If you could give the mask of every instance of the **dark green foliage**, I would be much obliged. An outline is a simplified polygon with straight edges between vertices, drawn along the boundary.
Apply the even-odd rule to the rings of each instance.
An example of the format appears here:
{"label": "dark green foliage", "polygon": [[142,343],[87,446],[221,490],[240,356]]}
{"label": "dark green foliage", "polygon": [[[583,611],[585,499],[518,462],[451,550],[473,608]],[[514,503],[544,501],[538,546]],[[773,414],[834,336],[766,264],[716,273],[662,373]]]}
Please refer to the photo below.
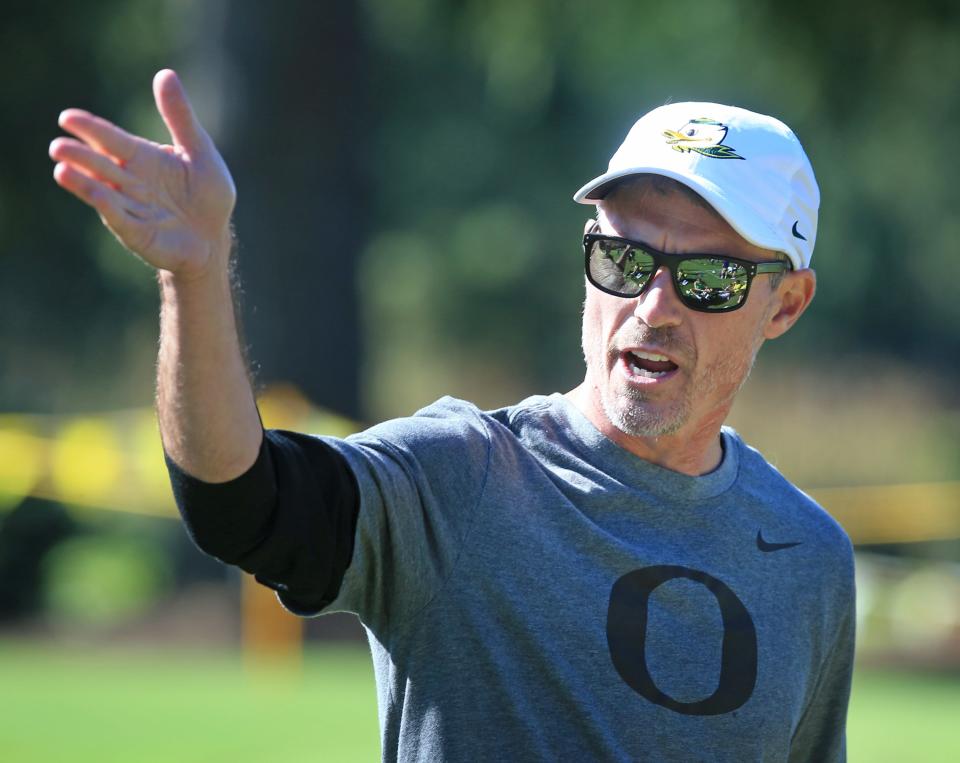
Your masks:
{"label": "dark green foliage", "polygon": [[[376,293],[368,309],[373,330],[393,347],[414,333],[430,335],[423,357],[468,343],[479,367],[494,364],[522,377],[529,391],[569,387],[580,377],[577,304],[581,287],[578,243],[584,219],[593,211],[568,201],[574,190],[601,171],[634,119],[664,101],[715,100],[776,115],[792,126],[811,155],[824,197],[814,264],[819,276],[819,298],[791,335],[773,344],[767,354],[811,360],[830,354],[882,354],[951,374],[960,355],[960,300],[939,275],[954,267],[960,230],[954,195],[954,136],[960,98],[948,72],[960,70],[960,6],[942,2],[911,4],[790,4],[719,0],[710,4],[493,2],[448,3],[420,0],[406,3],[367,2],[378,100],[383,110],[370,159],[378,180],[377,227],[391,233],[367,252],[377,272],[392,257],[406,287],[418,290],[419,299],[399,302]],[[388,410],[396,382],[374,383],[374,401]],[[486,228],[475,219],[497,219]]]}
{"label": "dark green foliage", "polygon": [[58,543],[76,532],[77,526],[64,509],[57,504],[29,497],[15,509],[0,517],[0,623],[36,613],[43,601],[43,566],[45,555]]}
{"label": "dark green foliage", "polygon": [[[954,3],[758,3],[728,0],[696,5],[612,0],[603,4],[502,0],[369,0],[332,16],[346,18],[342,53],[326,58],[309,49],[334,43],[312,33],[322,22],[287,2],[256,8],[240,1],[224,3],[224,19],[188,17],[182,4],[159,0],[45,1],[7,10],[0,36],[4,81],[4,170],[0,180],[0,330],[2,407],[43,409],[122,405],[148,400],[156,305],[151,275],[100,232],[97,217],[55,188],[45,154],[60,107],[86,106],[161,140],[165,135],[151,112],[149,81],[157,67],[213,61],[230,75],[215,81],[243,106],[223,128],[230,163],[241,171],[239,219],[251,229],[244,256],[250,276],[275,293],[309,293],[321,275],[305,267],[312,250],[337,249],[324,267],[334,270],[359,261],[358,295],[366,321],[368,412],[403,409],[446,392],[472,394],[480,371],[501,388],[482,398],[570,386],[579,378],[580,233],[590,210],[569,201],[574,189],[599,172],[637,115],[667,100],[719,100],[774,114],[793,126],[808,150],[820,181],[824,201],[814,265],[819,275],[819,297],[798,327],[767,354],[824,358],[824,353],[883,353],[950,374],[960,353],[960,300],[944,275],[954,269],[960,229],[953,188],[960,60],[960,6]],[[289,368],[316,399],[324,396],[321,380],[359,348],[317,352],[308,311],[265,295],[247,321],[271,327],[255,335],[253,354],[275,369]],[[269,250],[273,227],[278,248],[298,238],[308,244],[286,259]],[[277,206],[255,201],[270,198],[295,202],[297,229]],[[354,232],[330,244],[329,231],[340,227]],[[300,356],[294,365],[276,359],[276,350]],[[353,333],[324,319],[321,331]],[[309,132],[316,131],[317,156],[310,156]],[[275,154],[274,173],[262,169]]]}
{"label": "dark green foliage", "polygon": [[152,316],[153,281],[146,268],[129,257],[123,257],[94,214],[65,195],[52,181],[52,164],[46,155],[49,142],[58,135],[57,116],[64,107],[77,106],[106,114],[136,129],[138,110],[151,101],[150,84],[152,74],[166,58],[169,41],[163,0],[72,2],[45,0],[5,8],[0,33],[0,68],[4,73],[0,143],[3,147],[3,169],[0,179],[0,404],[4,410],[36,410],[111,403],[97,399],[97,388],[114,392],[122,385],[114,378],[126,369],[117,354],[130,348],[138,323]]}

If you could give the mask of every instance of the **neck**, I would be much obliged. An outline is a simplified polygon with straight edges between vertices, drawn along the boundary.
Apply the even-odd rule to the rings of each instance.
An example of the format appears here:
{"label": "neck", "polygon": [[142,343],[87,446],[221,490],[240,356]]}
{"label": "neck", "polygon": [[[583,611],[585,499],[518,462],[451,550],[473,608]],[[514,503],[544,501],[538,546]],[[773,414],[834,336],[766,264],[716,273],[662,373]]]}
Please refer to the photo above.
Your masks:
{"label": "neck", "polygon": [[691,476],[701,476],[714,470],[720,465],[723,455],[720,434],[720,430],[730,406],[714,412],[709,416],[696,422],[690,422],[674,434],[655,437],[646,437],[629,435],[616,428],[608,419],[586,382],[585,382],[565,395],[581,411],[602,434],[622,448],[644,460],[670,470]]}

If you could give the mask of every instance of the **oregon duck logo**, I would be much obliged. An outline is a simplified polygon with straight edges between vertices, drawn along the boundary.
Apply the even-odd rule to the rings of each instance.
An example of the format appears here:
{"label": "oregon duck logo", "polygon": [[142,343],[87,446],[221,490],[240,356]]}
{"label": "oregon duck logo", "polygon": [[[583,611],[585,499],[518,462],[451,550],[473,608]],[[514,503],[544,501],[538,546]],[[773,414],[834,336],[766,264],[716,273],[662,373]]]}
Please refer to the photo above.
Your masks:
{"label": "oregon duck logo", "polygon": [[688,121],[679,131],[663,130],[663,136],[667,138],[666,142],[679,152],[693,152],[710,157],[724,159],[744,159],[729,146],[723,145],[728,129],[723,123],[707,118],[699,118]]}

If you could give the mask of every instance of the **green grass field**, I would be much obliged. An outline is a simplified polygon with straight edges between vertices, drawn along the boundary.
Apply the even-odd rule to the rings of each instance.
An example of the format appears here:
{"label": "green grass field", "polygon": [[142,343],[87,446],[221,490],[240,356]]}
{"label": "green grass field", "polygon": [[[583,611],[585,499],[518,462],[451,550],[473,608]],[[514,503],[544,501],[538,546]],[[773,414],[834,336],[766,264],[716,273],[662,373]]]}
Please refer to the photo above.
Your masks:
{"label": "green grass field", "polygon": [[[332,648],[308,651],[301,675],[245,670],[239,654],[226,652],[154,652],[126,649],[92,651],[87,648],[39,647],[0,641],[0,761],[22,763],[80,762],[190,762],[219,763],[329,761],[373,761],[379,758],[374,686],[368,655],[363,648]],[[860,763],[932,763],[960,761],[960,678],[953,679],[861,671],[856,680],[849,724],[849,760]]]}
{"label": "green grass field", "polygon": [[362,648],[331,649],[306,656],[303,675],[246,671],[238,652],[152,652],[140,650],[99,651],[24,647],[0,642],[0,761],[12,763],[82,763],[161,763],[202,761],[206,763],[353,761],[372,761],[380,759],[373,678],[368,653]]}

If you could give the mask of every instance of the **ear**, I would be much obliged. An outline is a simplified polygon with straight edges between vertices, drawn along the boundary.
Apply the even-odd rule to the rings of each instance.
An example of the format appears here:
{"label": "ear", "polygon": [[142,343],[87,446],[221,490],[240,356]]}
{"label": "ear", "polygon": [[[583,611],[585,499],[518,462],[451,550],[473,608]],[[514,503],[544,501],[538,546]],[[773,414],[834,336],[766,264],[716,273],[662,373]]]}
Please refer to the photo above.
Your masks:
{"label": "ear", "polygon": [[599,224],[597,220],[598,219],[590,218],[586,222],[584,228],[584,234],[587,234],[595,232],[599,230]]}
{"label": "ear", "polygon": [[771,339],[781,336],[795,323],[806,309],[814,297],[816,289],[816,274],[811,268],[786,272],[773,297],[773,311],[767,322],[764,332],[765,338]]}

